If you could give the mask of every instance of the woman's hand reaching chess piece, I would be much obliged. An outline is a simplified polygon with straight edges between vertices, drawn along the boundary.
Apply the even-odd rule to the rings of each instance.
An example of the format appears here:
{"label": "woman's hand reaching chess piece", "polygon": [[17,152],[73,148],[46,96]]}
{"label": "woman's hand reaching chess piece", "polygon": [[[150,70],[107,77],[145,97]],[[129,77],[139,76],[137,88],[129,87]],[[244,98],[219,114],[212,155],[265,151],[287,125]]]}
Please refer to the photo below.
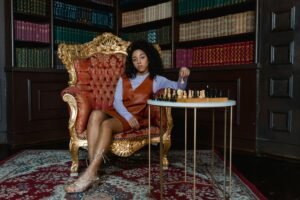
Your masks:
{"label": "woman's hand reaching chess piece", "polygon": [[179,77],[181,81],[180,83],[183,84],[185,83],[187,79],[190,74],[190,70],[186,67],[182,67],[181,69],[180,67],[179,76]]}

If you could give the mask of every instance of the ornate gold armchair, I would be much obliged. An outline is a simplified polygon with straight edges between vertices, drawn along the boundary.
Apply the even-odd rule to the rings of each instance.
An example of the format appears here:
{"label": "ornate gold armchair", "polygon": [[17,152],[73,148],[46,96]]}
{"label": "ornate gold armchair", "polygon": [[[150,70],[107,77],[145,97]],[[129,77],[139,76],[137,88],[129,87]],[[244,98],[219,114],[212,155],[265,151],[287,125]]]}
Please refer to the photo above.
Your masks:
{"label": "ornate gold armchair", "polygon": [[[124,71],[124,66],[127,54],[126,49],[129,43],[110,33],[103,33],[103,34],[84,44],[74,45],[60,44],[58,48],[58,55],[65,66],[69,74],[69,87],[63,90],[61,94],[64,101],[68,103],[69,111],[69,125],[70,141],[69,146],[72,159],[71,174],[77,173],[79,165],[78,155],[80,147],[87,148],[87,142],[85,132],[89,116],[92,110],[97,109],[104,110],[112,106],[113,102],[114,92],[118,79]],[[148,136],[148,127],[140,130],[114,134],[111,149],[112,153],[124,157],[129,156],[149,143]],[[164,130],[163,137],[163,164],[164,168],[168,167],[167,153],[171,145],[170,136],[173,125],[170,108],[163,110],[163,117],[160,119],[159,109],[151,106],[151,136],[151,143],[159,143],[160,139],[159,135],[160,131],[158,122],[162,119]]]}

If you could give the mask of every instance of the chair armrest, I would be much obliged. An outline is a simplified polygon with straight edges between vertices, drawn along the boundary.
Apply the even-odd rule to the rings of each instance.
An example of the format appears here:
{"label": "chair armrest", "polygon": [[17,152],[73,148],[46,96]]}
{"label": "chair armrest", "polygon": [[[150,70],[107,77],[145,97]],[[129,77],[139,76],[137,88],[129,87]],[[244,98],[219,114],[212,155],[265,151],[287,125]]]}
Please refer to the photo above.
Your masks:
{"label": "chair armrest", "polygon": [[71,130],[80,135],[86,128],[89,116],[92,110],[92,104],[90,100],[90,93],[87,91],[83,91],[78,88],[75,86],[70,86],[66,88],[61,92],[61,95],[64,101],[68,103],[70,115],[69,124],[69,130]]}

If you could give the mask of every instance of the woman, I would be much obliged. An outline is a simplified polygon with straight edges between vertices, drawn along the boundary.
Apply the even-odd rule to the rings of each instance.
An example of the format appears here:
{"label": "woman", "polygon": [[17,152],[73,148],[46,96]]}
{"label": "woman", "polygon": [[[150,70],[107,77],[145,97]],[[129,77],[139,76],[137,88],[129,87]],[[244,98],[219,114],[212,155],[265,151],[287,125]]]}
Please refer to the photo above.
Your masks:
{"label": "woman", "polygon": [[90,164],[84,173],[74,182],[64,187],[67,193],[73,193],[82,192],[86,190],[98,179],[97,172],[103,161],[105,152],[109,149],[112,141],[112,134],[126,131],[132,129],[138,129],[147,125],[147,121],[144,116],[145,110],[147,107],[147,101],[154,93],[163,88],[181,89],[185,89],[187,83],[187,79],[190,73],[189,69],[184,67],[179,70],[179,78],[177,82],[169,80],[165,77],[158,75],[162,72],[163,66],[162,61],[158,51],[154,47],[153,45],[145,41],[138,41],[131,43],[127,50],[128,55],[126,62],[125,74],[118,81],[115,93],[113,108],[108,111],[95,110],[90,115],[87,127],[88,152],[89,156]]}

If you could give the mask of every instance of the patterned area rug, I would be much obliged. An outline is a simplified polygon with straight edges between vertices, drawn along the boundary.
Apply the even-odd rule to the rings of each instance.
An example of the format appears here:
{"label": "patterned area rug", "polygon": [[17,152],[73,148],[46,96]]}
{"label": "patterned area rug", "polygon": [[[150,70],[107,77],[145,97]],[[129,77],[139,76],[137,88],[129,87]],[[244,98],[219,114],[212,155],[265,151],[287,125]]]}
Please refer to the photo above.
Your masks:
{"label": "patterned area rug", "polygon": [[[160,199],[159,172],[158,153],[153,153],[152,164],[152,191],[150,196],[148,190],[148,156],[147,152],[142,152],[128,158],[123,158],[114,156],[110,156],[110,161],[103,166],[101,173],[100,180],[87,191],[83,193],[73,194],[65,194],[63,187],[66,183],[74,180],[69,174],[69,169],[71,164],[69,151],[64,150],[26,150],[1,163],[0,172],[0,199],[54,199],[52,200],[70,199],[74,200],[81,199],[113,199],[117,200],[142,199]],[[223,162],[216,154],[215,159],[215,187],[212,186],[211,171],[210,167],[211,151],[197,151],[197,170],[196,174],[197,184],[196,193],[197,199],[205,199],[209,200],[222,199],[222,191],[218,188],[223,188]],[[164,171],[165,181],[171,184],[164,184],[164,199],[176,200],[179,199],[193,199],[193,183],[183,183],[184,175],[184,154],[180,151],[170,151],[169,156],[170,166],[168,170]],[[255,187],[235,171],[232,176],[233,184],[232,195],[232,199],[244,200],[265,199],[263,195],[257,191]],[[188,152],[188,166],[187,180],[193,181],[192,152]],[[81,166],[85,166],[83,159],[86,157],[86,152],[82,150],[80,154],[81,162]],[[84,167],[79,170],[84,171]]]}

